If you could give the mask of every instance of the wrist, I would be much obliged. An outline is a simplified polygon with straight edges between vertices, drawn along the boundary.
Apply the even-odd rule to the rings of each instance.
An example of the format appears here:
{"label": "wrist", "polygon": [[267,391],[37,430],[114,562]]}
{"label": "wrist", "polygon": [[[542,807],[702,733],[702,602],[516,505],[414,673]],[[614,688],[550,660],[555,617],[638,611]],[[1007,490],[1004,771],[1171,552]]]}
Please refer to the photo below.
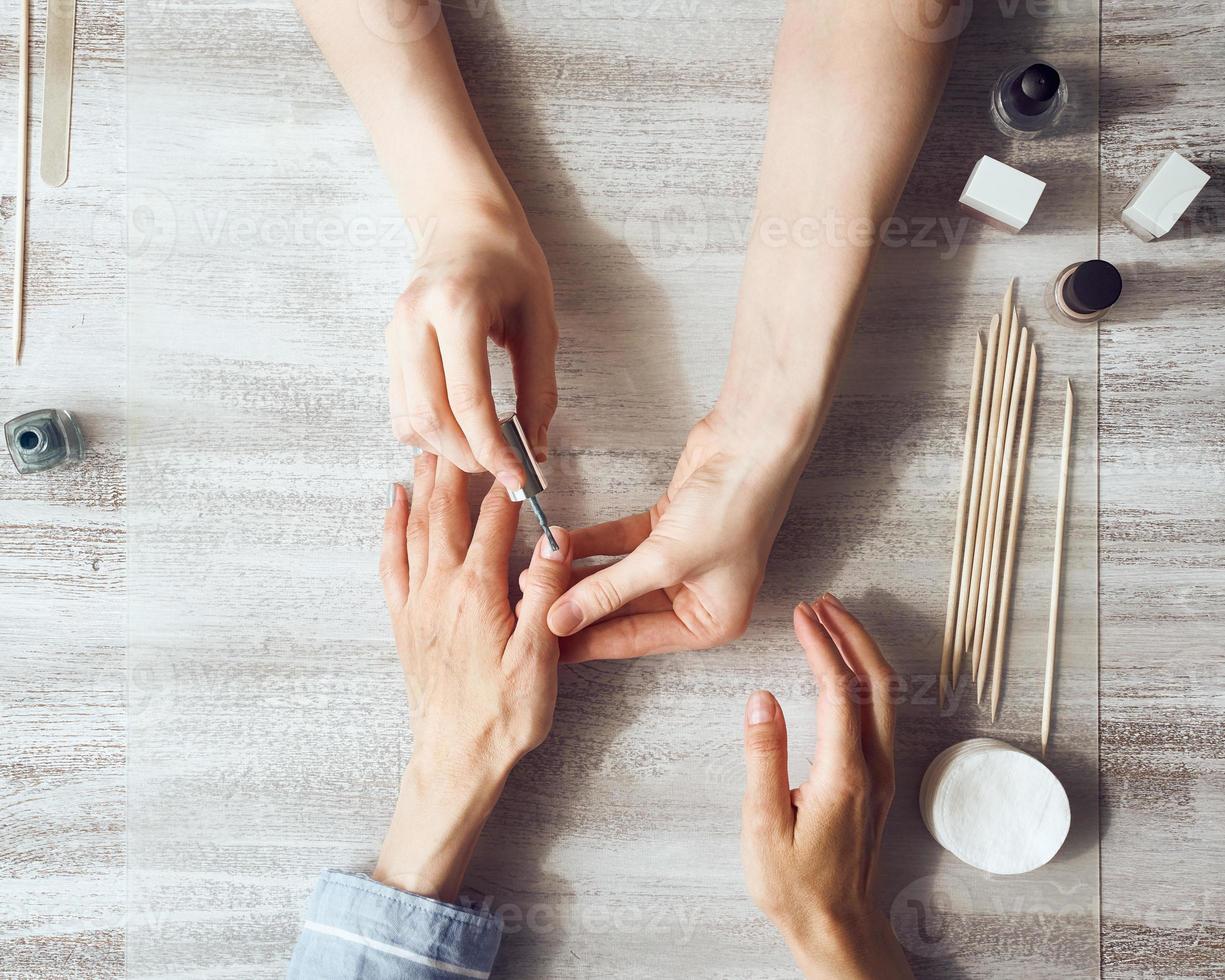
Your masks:
{"label": "wrist", "polygon": [[419,800],[463,800],[472,804],[493,794],[495,799],[516,761],[508,752],[469,750],[453,746],[438,748],[419,740],[401,778],[400,789],[402,798],[406,793]]}
{"label": "wrist", "polygon": [[810,914],[778,925],[798,965],[808,980],[834,980],[886,980],[910,975],[899,952],[888,921],[877,913],[854,916],[832,914]]}
{"label": "wrist", "polygon": [[780,326],[776,316],[743,311],[737,317],[728,367],[714,413],[739,442],[776,456],[793,456],[802,466],[810,454],[830,406],[842,361],[854,324],[853,318],[840,316],[825,322],[813,317],[802,331],[793,326],[799,317]]}
{"label": "wrist", "polygon": [[374,873],[374,879],[397,888],[452,903],[457,896],[479,836],[501,793],[508,769],[492,764],[465,765],[459,760],[450,761],[433,757],[428,751],[417,751],[402,776],[395,810]]}
{"label": "wrist", "polygon": [[516,256],[516,260],[538,263],[547,276],[547,262],[530,226],[526,214],[513,194],[506,196],[480,189],[468,188],[444,193],[435,192],[413,213],[405,212],[406,225],[417,246],[415,261],[418,266],[437,253],[448,259],[457,250],[466,256],[478,253]]}

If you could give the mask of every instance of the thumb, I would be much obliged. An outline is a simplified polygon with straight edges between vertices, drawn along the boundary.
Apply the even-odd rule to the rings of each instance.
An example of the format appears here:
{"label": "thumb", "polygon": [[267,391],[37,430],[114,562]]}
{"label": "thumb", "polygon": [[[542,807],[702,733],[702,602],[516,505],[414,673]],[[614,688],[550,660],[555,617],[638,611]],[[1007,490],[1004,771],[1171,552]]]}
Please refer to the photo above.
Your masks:
{"label": "thumb", "polygon": [[555,526],[550,528],[558,545],[558,551],[553,552],[544,534],[538,542],[523,580],[523,598],[518,607],[519,621],[515,631],[517,635],[553,640],[546,621],[548,610],[569,585],[573,552],[571,537],[566,530]]}
{"label": "thumb", "polygon": [[793,821],[787,758],[787,735],[785,721],[781,707],[769,691],[760,690],[753,693],[746,704],[744,740],[746,769],[746,787],[743,807],[746,832],[756,835],[766,829],[787,827]]}
{"label": "thumb", "polygon": [[677,577],[669,575],[667,562],[660,559],[656,549],[648,549],[652,542],[649,537],[641,546],[615,563],[581,580],[554,604],[548,615],[550,629],[558,636],[569,636],[615,612],[633,600],[653,591],[676,583]]}

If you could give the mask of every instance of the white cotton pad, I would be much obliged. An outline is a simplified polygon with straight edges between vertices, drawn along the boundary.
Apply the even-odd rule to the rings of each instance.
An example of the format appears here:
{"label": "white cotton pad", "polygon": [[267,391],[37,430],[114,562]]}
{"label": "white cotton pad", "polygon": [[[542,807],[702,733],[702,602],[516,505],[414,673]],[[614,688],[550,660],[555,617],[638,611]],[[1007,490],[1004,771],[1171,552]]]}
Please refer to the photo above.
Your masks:
{"label": "white cotton pad", "polygon": [[1125,226],[1143,240],[1151,241],[1168,233],[1194,200],[1209,180],[1211,176],[1172,150],[1141,184],[1122,212],[1121,218]]}
{"label": "white cotton pad", "polygon": [[975,164],[959,200],[962,207],[979,219],[1008,231],[1018,232],[1028,223],[1046,186],[1045,182],[985,155]]}
{"label": "white cotton pad", "polygon": [[1034,870],[1052,859],[1065,841],[1070,827],[1070,808],[1066,792],[1054,774],[1041,761],[999,740],[980,738],[956,744],[939,755],[926,770],[920,789],[920,810],[930,833],[942,846],[973,867],[996,874],[1018,874]]}

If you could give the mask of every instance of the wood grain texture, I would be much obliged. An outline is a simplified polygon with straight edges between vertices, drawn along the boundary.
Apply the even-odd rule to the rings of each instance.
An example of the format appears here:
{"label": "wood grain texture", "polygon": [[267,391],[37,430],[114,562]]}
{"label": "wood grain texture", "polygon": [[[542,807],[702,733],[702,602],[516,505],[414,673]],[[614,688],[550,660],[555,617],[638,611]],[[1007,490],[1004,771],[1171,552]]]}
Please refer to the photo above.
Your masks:
{"label": "wood grain texture", "polygon": [[[126,335],[124,20],[122,4],[82,4],[78,9],[72,175],[65,187],[50,188],[36,178],[30,183],[25,342],[21,368],[0,362],[0,418],[47,406],[73,410],[82,421],[89,452],[81,468],[20,478],[5,457],[0,465],[0,865],[0,977],[110,977],[122,974],[124,956],[126,547],[125,543]],[[15,4],[4,7],[0,44],[0,127],[11,133],[15,108]],[[32,1],[31,168],[37,175],[46,4]],[[3,226],[0,238],[7,266],[13,252],[14,145],[6,138],[0,154]],[[0,306],[11,309],[8,279],[0,288]]]}
{"label": "wood grain texture", "polygon": [[[412,252],[358,124],[287,5],[184,8],[134,7],[128,97],[165,115],[134,117],[125,135],[123,9],[111,2],[80,7],[72,174],[66,187],[33,200],[26,365],[1,369],[0,404],[7,416],[45,402],[79,410],[94,450],[86,467],[38,482],[0,475],[4,832],[0,849],[0,976],[122,976],[127,925],[134,970],[219,976],[279,975],[311,874],[321,866],[362,867],[374,853],[398,766],[411,748],[371,570],[384,479],[404,470],[384,431],[381,326]],[[803,715],[811,693],[785,640],[785,616],[797,588],[832,586],[864,609],[892,654],[931,671],[954,509],[965,383],[948,341],[970,350],[1008,275],[1020,271],[1040,344],[1042,248],[1077,253],[1088,231],[1081,203],[1095,190],[1074,154],[1052,173],[1051,210],[1006,253],[991,249],[990,231],[966,228],[979,267],[950,275],[918,247],[888,251],[829,425],[777,548],[750,636],[727,650],[625,665],[587,665],[564,676],[555,739],[519,769],[475,864],[474,885],[533,919],[507,936],[503,976],[789,976],[769,926],[747,911],[735,860],[740,706],[748,689],[769,684],[790,711],[797,746],[812,741]],[[1103,11],[1101,249],[1122,266],[1129,291],[1101,332],[1101,950],[1104,976],[1212,977],[1221,971],[1221,675],[1223,512],[1221,198],[1224,78],[1220,5],[1106,2]],[[457,47],[484,119],[551,257],[568,344],[562,355],[563,404],[585,406],[558,419],[549,514],[562,521],[601,519],[650,503],[724,361],[778,10],[748,0],[715,10],[696,3],[566,8],[537,2],[456,18]],[[977,24],[899,214],[940,215],[965,159],[964,124],[978,125],[992,61],[1012,57],[1009,37]],[[1166,241],[1144,246],[1114,222],[1131,189],[1169,146],[1181,146],[1215,174],[1196,211]],[[988,919],[998,963],[928,959],[919,972],[944,976],[1046,975],[1028,945]],[[1050,527],[1050,443],[1038,442],[1021,556],[1049,574],[1039,537]],[[170,605],[154,633],[142,618],[125,700],[126,602],[133,582],[138,613],[152,595],[199,592],[226,603]],[[929,758],[971,721],[934,724],[932,705],[905,707],[909,760]],[[124,270],[130,264],[136,288],[133,409],[125,412]],[[1004,695],[1003,736],[1026,744],[1035,695],[1015,687]],[[924,315],[914,332],[891,329],[891,280]],[[894,855],[931,850],[902,813],[892,822]],[[137,164],[124,207],[126,138],[163,155]],[[181,45],[171,85],[144,44]],[[1057,433],[1058,398],[1047,398],[1034,429]],[[159,321],[170,324],[175,350],[150,351]],[[125,747],[139,807],[125,812]],[[125,830],[136,845],[131,881],[124,882]],[[266,585],[289,568],[290,592],[279,598]],[[130,261],[119,246],[130,214],[135,231]],[[649,720],[667,714],[693,721],[664,731]],[[1019,148],[1017,164],[1040,163],[1041,148]],[[169,834],[176,821],[200,833],[194,842]],[[125,884],[142,902],[125,922]],[[192,503],[159,501],[152,491],[172,489]],[[649,404],[652,424],[628,425]]]}
{"label": "wood grain texture", "polygon": [[[1225,223],[1225,9],[1206,0],[1184,4],[1104,0],[1103,21],[1101,251],[1123,271],[1127,291],[1101,332],[1101,687],[1103,972],[1120,977],[1209,977],[1225,971],[1225,899],[1215,869],[1225,865],[1225,847],[1219,829],[1225,816],[1222,638],[1225,634],[1225,445],[1225,380],[1225,279],[1222,275]],[[1146,245],[1124,229],[1117,216],[1135,188],[1168,149],[1177,149],[1213,175],[1194,206],[1165,239]]]}

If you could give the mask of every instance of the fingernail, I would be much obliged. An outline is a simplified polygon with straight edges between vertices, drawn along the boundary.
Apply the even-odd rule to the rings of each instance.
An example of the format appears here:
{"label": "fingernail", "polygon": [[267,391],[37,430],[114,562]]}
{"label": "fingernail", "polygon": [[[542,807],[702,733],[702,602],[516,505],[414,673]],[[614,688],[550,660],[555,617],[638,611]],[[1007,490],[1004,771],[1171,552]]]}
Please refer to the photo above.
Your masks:
{"label": "fingernail", "polygon": [[538,549],[543,558],[553,561],[563,561],[568,548],[568,539],[563,528],[551,524],[550,528],[559,548],[554,551],[549,544],[546,536],[542,534],[538,543]]}
{"label": "fingernail", "polygon": [[396,501],[396,491],[397,483],[393,482],[388,484],[387,500],[386,507],[389,508],[393,507]]}
{"label": "fingernail", "polygon": [[775,701],[767,691],[756,691],[750,697],[746,709],[746,720],[748,725],[752,726],[772,722],[775,716]]}
{"label": "fingernail", "polygon": [[818,620],[815,613],[811,607],[806,603],[799,603],[796,608],[807,618],[814,621]]}
{"label": "fingernail", "polygon": [[555,608],[549,619],[555,624],[555,632],[562,636],[569,635],[578,629],[583,621],[582,609],[572,601],[567,600]]}
{"label": "fingernail", "polygon": [[500,470],[496,473],[496,477],[510,493],[517,493],[522,489],[521,482],[515,474],[509,470]]}
{"label": "fingernail", "polygon": [[406,448],[410,458],[415,458],[420,456],[423,452],[421,447],[414,445],[408,445]]}
{"label": "fingernail", "polygon": [[822,601],[826,601],[833,605],[840,610],[845,612],[846,608],[840,600],[831,592],[827,592],[822,596]]}

